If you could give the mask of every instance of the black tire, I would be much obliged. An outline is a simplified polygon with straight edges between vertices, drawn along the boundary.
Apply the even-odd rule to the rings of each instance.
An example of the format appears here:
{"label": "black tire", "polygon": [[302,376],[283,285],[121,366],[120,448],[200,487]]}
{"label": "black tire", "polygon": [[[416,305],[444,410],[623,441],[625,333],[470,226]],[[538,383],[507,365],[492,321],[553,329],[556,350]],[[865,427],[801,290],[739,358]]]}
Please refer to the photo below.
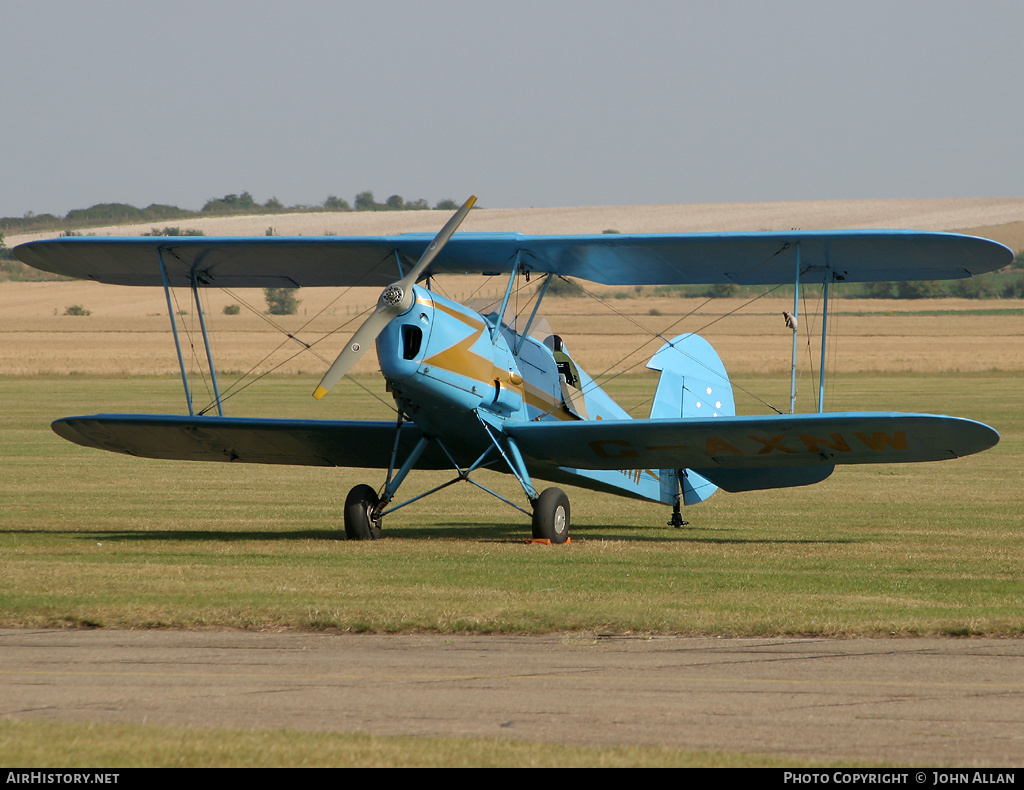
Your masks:
{"label": "black tire", "polygon": [[347,540],[374,540],[381,537],[381,517],[375,513],[380,500],[374,489],[366,485],[358,485],[349,492],[346,501],[344,511],[344,526]]}
{"label": "black tire", "polygon": [[534,539],[548,539],[554,544],[564,544],[569,537],[570,515],[570,507],[568,498],[562,490],[557,488],[549,488],[544,490],[536,501],[534,507],[532,530]]}

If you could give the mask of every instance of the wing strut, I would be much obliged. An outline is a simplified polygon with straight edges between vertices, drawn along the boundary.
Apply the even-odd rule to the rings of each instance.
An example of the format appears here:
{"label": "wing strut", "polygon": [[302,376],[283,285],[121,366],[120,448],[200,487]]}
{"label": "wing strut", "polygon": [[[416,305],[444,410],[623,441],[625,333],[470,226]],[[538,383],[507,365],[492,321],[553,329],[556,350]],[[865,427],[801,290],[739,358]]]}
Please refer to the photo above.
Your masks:
{"label": "wing strut", "polygon": [[513,350],[513,355],[518,356],[523,344],[529,333],[541,304],[554,275],[555,274],[548,273],[537,295],[536,302],[526,325],[519,334],[519,338]]}
{"label": "wing strut", "polygon": [[494,343],[502,330],[502,324],[508,304],[517,276],[523,271],[521,260],[522,252],[518,251],[516,256],[502,302],[497,314],[498,317],[490,333],[492,343]]}
{"label": "wing strut", "polygon": [[[828,314],[829,298],[829,288],[832,281],[836,276],[828,260],[828,252],[825,253],[826,263],[822,280],[823,284],[823,297],[821,343],[819,372],[818,413],[824,413],[825,375]],[[791,373],[790,415],[795,413],[797,356],[798,346],[798,318],[800,289],[801,263],[800,244],[796,242],[795,247],[796,256],[794,286],[794,297],[792,317],[793,321],[792,329],[793,334]],[[809,270],[822,268],[811,266]]]}
{"label": "wing strut", "polygon": [[829,289],[833,274],[830,268],[823,280],[823,302],[821,348],[819,370],[819,382],[818,413],[824,413],[825,377],[828,307]]}
{"label": "wing strut", "polygon": [[194,416],[193,403],[186,370],[184,363],[170,292],[169,281],[167,275],[166,267],[163,257],[163,250],[158,247],[157,251],[169,315],[185,394],[188,411],[190,416]]}
{"label": "wing strut", "polygon": [[[157,251],[171,326],[174,339],[189,416],[194,416],[194,410],[192,394],[185,365],[171,297],[169,281],[163,256],[163,249],[158,247]],[[191,274],[191,288],[196,309],[198,315],[210,372],[218,416],[224,417],[222,402],[205,319],[198,291],[198,284],[194,269]]]}
{"label": "wing strut", "polygon": [[[194,269],[192,275],[192,291],[199,320],[209,367],[218,416],[224,417],[222,402],[221,398],[206,325],[198,290],[198,286]],[[205,409],[200,413],[205,413]]]}
{"label": "wing strut", "polygon": [[790,414],[795,413],[797,356],[798,346],[798,321],[801,263],[800,246],[798,242],[795,246],[796,255],[794,289],[792,336],[791,382],[790,405]]}

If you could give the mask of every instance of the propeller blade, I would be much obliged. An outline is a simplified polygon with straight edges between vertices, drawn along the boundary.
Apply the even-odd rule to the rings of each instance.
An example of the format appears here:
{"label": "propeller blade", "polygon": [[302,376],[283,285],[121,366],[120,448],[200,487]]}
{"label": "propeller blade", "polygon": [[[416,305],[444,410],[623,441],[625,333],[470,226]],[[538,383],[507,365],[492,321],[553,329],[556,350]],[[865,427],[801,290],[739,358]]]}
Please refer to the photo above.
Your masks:
{"label": "propeller blade", "polygon": [[463,221],[477,200],[476,196],[471,196],[454,214],[432,241],[414,267],[399,283],[403,290],[408,291],[445,245]]}
{"label": "propeller blade", "polygon": [[380,333],[397,314],[394,309],[380,305],[355,333],[346,347],[340,354],[327,372],[314,392],[313,397],[319,400],[350,370],[372,344]]}
{"label": "propeller blade", "polygon": [[476,196],[471,196],[455,213],[432,241],[414,267],[399,281],[387,287],[382,294],[375,311],[354,334],[348,345],[339,355],[314,392],[313,397],[319,400],[352,368],[391,320],[404,312],[411,306],[413,287],[418,279],[452,236],[476,202]]}

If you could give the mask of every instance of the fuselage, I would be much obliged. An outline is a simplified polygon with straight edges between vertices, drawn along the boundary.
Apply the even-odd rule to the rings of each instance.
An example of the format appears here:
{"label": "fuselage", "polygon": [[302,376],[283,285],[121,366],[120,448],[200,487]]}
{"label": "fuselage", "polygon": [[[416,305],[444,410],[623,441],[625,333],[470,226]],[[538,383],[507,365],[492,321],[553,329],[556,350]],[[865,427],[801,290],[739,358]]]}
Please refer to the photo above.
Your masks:
{"label": "fuselage", "polygon": [[[441,438],[460,465],[470,464],[491,444],[483,423],[500,431],[504,423],[540,420],[618,420],[631,419],[569,356],[558,337],[544,332],[522,335],[501,321],[497,313],[484,314],[418,286],[412,306],[388,325],[377,338],[377,353],[382,372],[399,406],[426,435]],[[545,478],[665,502],[657,470],[579,470],[556,467],[526,458],[529,472]]]}

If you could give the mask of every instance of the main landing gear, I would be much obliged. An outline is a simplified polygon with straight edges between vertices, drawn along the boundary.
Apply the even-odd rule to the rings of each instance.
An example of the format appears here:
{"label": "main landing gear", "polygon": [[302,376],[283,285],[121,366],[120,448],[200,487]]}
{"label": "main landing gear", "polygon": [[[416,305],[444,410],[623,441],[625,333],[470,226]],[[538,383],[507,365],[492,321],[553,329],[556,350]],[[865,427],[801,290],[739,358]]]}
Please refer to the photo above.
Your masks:
{"label": "main landing gear", "polygon": [[[347,540],[374,540],[381,537],[383,516],[457,482],[469,482],[528,516],[532,516],[533,539],[547,540],[554,544],[564,544],[569,540],[570,507],[568,497],[560,488],[549,488],[537,495],[517,446],[511,438],[497,434],[481,415],[477,414],[483,429],[490,440],[490,444],[473,464],[463,470],[440,439],[420,436],[399,469],[395,470],[404,417],[400,412],[396,428],[396,437],[391,462],[382,495],[368,485],[356,485],[347,496],[344,511],[344,526]],[[400,485],[432,440],[446,455],[457,473],[455,478],[398,505],[390,506]],[[532,513],[519,506],[470,477],[472,472],[493,462],[487,460],[495,452],[504,461],[520,483],[532,508]]]}
{"label": "main landing gear", "polygon": [[380,500],[374,489],[367,485],[357,485],[349,493],[346,500],[344,511],[344,526],[347,540],[374,540],[381,537],[382,525],[382,519],[380,513]]}
{"label": "main landing gear", "polygon": [[568,498],[562,490],[557,488],[547,488],[533,503],[532,532],[534,539],[548,540],[554,544],[561,544],[566,542],[569,535],[570,513],[570,507]]}
{"label": "main landing gear", "polygon": [[[376,540],[382,536],[381,500],[374,489],[362,483],[352,488],[346,499],[344,510],[344,528],[347,540]],[[533,501],[532,536],[534,540],[546,540],[554,544],[563,544],[569,539],[570,505],[567,495],[560,489],[552,487],[545,490]]]}
{"label": "main landing gear", "polygon": [[[403,423],[408,418],[399,412],[395,432],[394,447],[391,452],[391,460],[382,495],[369,486],[357,486],[350,491],[345,501],[345,537],[349,540],[376,540],[381,537],[381,522],[385,515],[455,483],[470,483],[532,518],[534,525],[534,539],[547,540],[553,543],[566,543],[569,538],[569,499],[561,489],[551,488],[537,494],[518,448],[513,440],[497,431],[477,412],[476,416],[489,440],[489,445],[474,462],[464,469],[439,439],[421,435],[404,462],[397,469],[398,447]],[[398,505],[390,506],[398,488],[431,442],[435,443],[451,462],[458,474],[454,479]],[[469,475],[477,469],[495,462],[493,455],[496,451],[516,477],[532,508],[532,513],[474,480]]]}

